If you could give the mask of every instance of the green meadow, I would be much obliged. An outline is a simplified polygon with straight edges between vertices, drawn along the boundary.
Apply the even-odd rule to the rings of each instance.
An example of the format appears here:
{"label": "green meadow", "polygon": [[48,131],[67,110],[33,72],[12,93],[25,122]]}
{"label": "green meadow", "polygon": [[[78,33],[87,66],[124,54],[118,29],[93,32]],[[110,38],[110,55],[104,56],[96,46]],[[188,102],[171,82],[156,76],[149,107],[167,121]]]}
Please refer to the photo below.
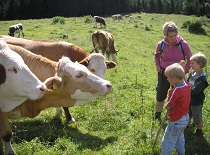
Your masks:
{"label": "green meadow", "polygon": [[[113,86],[112,91],[105,97],[101,97],[94,100],[83,105],[69,108],[71,113],[77,122],[73,124],[66,124],[64,114],[62,117],[56,116],[56,112],[55,108],[50,108],[41,112],[40,115],[32,119],[28,118],[24,118],[19,120],[10,120],[13,133],[12,144],[14,149],[18,155],[153,155],[160,155],[160,149],[161,141],[167,121],[164,122],[154,148],[153,145],[160,125],[160,121],[153,121],[153,117],[155,112],[155,90],[157,79],[157,74],[153,56],[157,43],[163,38],[162,27],[166,21],[174,21],[179,28],[179,33],[189,44],[193,53],[202,52],[206,55],[209,64],[204,68],[210,83],[210,19],[203,17],[187,16],[183,15],[149,14],[144,13],[140,14],[134,13],[132,20],[125,18],[124,21],[115,21],[110,17],[105,17],[107,25],[106,29],[100,26],[96,27],[94,21],[89,16],[81,17],[64,18],[66,24],[53,24],[53,19],[24,20],[0,21],[0,35],[8,35],[8,29],[10,25],[22,23],[26,39],[32,39],[55,40],[65,41],[79,46],[88,52],[93,49],[91,36],[94,31],[98,29],[102,29],[112,33],[115,41],[115,48],[119,50],[117,57],[118,65],[113,69],[106,70],[105,78],[111,82]],[[203,109],[203,116],[204,124],[203,129],[204,133],[204,137],[197,137],[193,134],[197,127],[193,126],[185,132],[186,146],[186,155],[208,155],[210,152],[210,87],[205,90],[206,97]],[[199,20],[203,23],[202,27],[206,30],[207,35],[200,35],[191,33],[186,29],[182,27],[185,22]],[[0,155],[4,152],[3,140],[0,140]],[[59,38],[64,34],[68,35],[68,38]],[[167,113],[164,109],[162,117]],[[91,19],[88,23],[86,19]],[[140,15],[141,19],[136,18]],[[173,154],[176,154],[174,150]]]}

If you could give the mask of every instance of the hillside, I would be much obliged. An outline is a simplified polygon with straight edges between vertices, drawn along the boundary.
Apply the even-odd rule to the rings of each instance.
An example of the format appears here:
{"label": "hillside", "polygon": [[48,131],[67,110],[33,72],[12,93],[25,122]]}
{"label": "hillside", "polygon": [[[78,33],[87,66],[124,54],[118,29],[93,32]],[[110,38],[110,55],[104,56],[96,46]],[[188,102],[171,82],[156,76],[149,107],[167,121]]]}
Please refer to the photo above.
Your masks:
{"label": "hillside", "polygon": [[[44,111],[37,117],[32,119],[11,120],[11,127],[14,133],[12,143],[17,155],[39,155],[43,154],[52,155],[141,155],[160,154],[160,144],[164,129],[162,129],[158,139],[156,147],[152,150],[153,143],[160,125],[158,121],[154,122],[153,117],[155,109],[155,89],[157,78],[153,55],[158,41],[163,38],[162,29],[162,25],[167,21],[174,21],[179,28],[179,33],[189,44],[193,53],[202,52],[206,55],[208,61],[210,58],[210,22],[206,18],[180,15],[150,14],[131,14],[135,18],[131,20],[125,17],[124,21],[114,21],[109,17],[105,18],[107,25],[106,31],[112,33],[115,40],[115,47],[120,50],[117,56],[118,64],[116,68],[107,71],[105,76],[113,85],[112,92],[104,98],[99,98],[81,106],[69,108],[72,114],[76,120],[76,124],[65,124],[65,119],[63,115],[61,118],[55,116],[55,108],[51,108]],[[96,28],[93,20],[89,22],[85,22],[89,16],[84,17],[79,17],[65,18],[65,24],[52,24],[52,19],[0,21],[0,35],[8,35],[8,26],[18,23],[22,23],[24,28],[25,38],[30,39],[59,40],[68,42],[79,46],[87,51],[91,51],[93,47],[91,37],[92,33],[101,27]],[[210,87],[206,91],[206,99],[203,109],[204,125],[203,129],[205,134],[203,138],[198,138],[193,135],[195,127],[186,133],[186,155],[207,155],[210,151],[210,132],[209,128],[210,122]],[[202,20],[203,24],[203,28],[207,31],[208,35],[198,35],[189,33],[187,29],[182,29],[183,23],[194,20]],[[210,61],[205,69],[210,83]],[[4,149],[2,140],[0,141],[0,155]],[[69,38],[63,39],[59,37],[65,33]],[[165,122],[163,128],[165,127],[167,122]],[[141,19],[136,18],[140,15]]]}

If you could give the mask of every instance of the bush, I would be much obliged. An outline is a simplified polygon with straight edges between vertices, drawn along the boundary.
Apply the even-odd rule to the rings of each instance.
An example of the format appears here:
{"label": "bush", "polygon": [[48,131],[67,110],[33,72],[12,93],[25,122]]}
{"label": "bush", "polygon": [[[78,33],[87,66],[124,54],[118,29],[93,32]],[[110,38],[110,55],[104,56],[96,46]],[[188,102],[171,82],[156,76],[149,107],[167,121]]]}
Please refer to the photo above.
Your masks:
{"label": "bush", "polygon": [[202,27],[203,24],[202,23],[200,20],[195,20],[197,21],[187,21],[183,23],[182,28],[184,28],[189,29],[187,30],[191,33],[198,34],[206,35],[207,33],[205,29],[203,28]]}
{"label": "bush", "polygon": [[92,23],[93,21],[92,15],[91,17],[90,15],[88,16],[83,17],[85,18],[85,21],[83,22],[88,23]]}
{"label": "bush", "polygon": [[65,24],[65,19],[63,17],[57,16],[55,17],[53,17],[52,21],[53,20],[51,24],[56,24],[60,22],[60,24]]}

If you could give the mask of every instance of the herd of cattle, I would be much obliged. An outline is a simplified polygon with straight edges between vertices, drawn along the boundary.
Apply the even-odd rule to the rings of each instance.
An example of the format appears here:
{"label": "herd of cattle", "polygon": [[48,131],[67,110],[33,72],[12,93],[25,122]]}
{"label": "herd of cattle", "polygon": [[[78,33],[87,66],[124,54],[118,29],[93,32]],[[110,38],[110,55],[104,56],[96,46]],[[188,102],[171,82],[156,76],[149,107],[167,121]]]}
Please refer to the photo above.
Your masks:
{"label": "herd of cattle", "polygon": [[[112,34],[102,30],[95,31],[92,35],[93,46],[94,48],[91,52],[87,52],[78,46],[63,41],[41,40],[31,40],[14,37],[15,33],[19,33],[18,37],[20,37],[20,32],[24,38],[23,25],[20,23],[9,27],[9,36],[4,35],[0,35],[0,116],[0,137],[2,138],[5,145],[5,155],[14,155],[15,153],[11,145],[12,131],[9,123],[9,119],[28,117],[32,118],[38,115],[41,111],[50,107],[56,107],[57,113],[61,114],[62,111],[60,107],[63,107],[67,123],[74,122],[76,120],[72,117],[68,108],[82,104],[101,96],[106,96],[111,91],[112,87],[111,83],[103,78],[106,70],[116,67],[117,62],[116,57],[118,50],[115,49],[114,44],[114,40]],[[102,54],[98,52],[102,49]],[[113,61],[109,61],[112,56]],[[108,57],[107,61],[104,55]],[[95,49],[96,53],[92,53]]]}

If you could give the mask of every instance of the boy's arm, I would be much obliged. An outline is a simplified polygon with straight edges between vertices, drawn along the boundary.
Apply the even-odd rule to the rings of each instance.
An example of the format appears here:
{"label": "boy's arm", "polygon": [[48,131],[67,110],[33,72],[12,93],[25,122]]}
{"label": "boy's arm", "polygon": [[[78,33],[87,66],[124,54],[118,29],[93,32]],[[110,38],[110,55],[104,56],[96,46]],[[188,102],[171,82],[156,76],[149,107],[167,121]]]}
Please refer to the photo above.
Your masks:
{"label": "boy's arm", "polygon": [[196,95],[200,93],[202,91],[208,86],[206,82],[204,81],[200,81],[194,85],[191,89],[191,95]]}
{"label": "boy's arm", "polygon": [[167,105],[164,107],[169,111],[171,109],[173,109]]}

